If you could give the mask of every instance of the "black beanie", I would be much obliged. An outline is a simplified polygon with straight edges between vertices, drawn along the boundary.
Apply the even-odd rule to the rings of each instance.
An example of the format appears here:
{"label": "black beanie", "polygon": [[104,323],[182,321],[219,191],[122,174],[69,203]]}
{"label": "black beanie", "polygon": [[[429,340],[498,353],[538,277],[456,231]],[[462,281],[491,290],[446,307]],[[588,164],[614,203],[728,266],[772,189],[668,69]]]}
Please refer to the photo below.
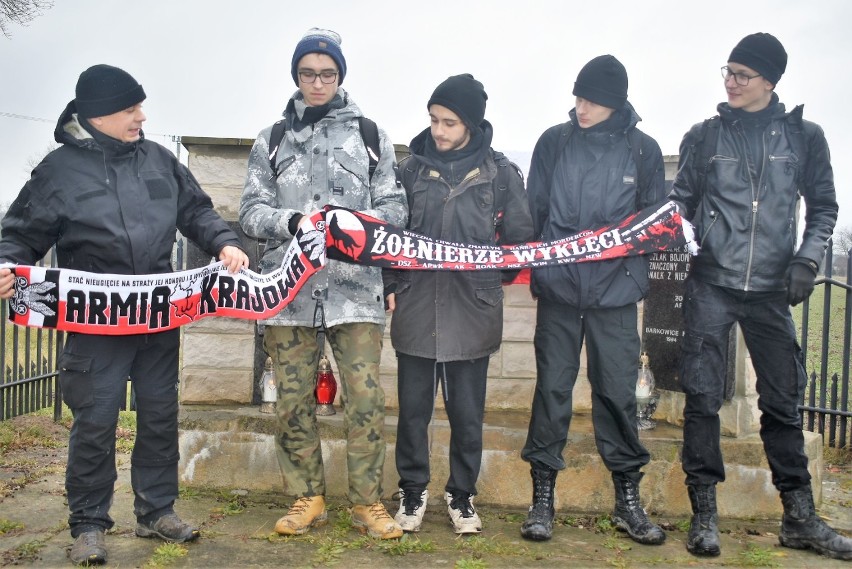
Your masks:
{"label": "black beanie", "polygon": [[624,67],[613,55],[603,55],[594,58],[581,69],[574,84],[573,95],[581,97],[599,105],[617,110],[623,108],[627,100],[628,78]]}
{"label": "black beanie", "polygon": [[146,95],[142,87],[130,74],[119,68],[103,64],[98,64],[87,69],[80,75],[76,85],[75,96],[75,104],[77,112],[80,117],[87,118],[106,116],[131,107],[145,100]]}
{"label": "black beanie", "polygon": [[319,53],[327,55],[334,60],[338,68],[339,78],[338,85],[342,84],[347,70],[346,61],[341,50],[342,39],[339,34],[331,30],[316,28],[310,28],[297,45],[294,52],[291,63],[291,74],[295,83],[299,87],[298,63],[304,56],[310,53]]}
{"label": "black beanie", "polygon": [[462,121],[470,128],[478,128],[483,121],[488,97],[481,82],[477,80],[470,74],[460,74],[448,78],[435,89],[427,104],[427,109],[434,104],[442,105],[457,114]]}
{"label": "black beanie", "polygon": [[756,33],[747,36],[740,41],[731,52],[728,61],[744,65],[752,69],[774,85],[779,81],[786,69],[787,61],[787,54],[783,46],[777,38],[767,33]]}

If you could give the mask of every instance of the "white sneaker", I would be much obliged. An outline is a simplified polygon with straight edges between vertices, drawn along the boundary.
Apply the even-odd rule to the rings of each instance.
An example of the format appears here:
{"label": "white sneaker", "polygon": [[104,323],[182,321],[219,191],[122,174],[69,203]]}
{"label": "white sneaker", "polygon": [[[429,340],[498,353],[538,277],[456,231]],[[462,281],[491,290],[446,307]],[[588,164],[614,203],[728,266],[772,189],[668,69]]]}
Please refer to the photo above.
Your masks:
{"label": "white sneaker", "polygon": [[405,532],[416,532],[420,531],[427,504],[428,496],[428,490],[425,489],[419,493],[411,491],[407,492],[400,488],[399,490],[400,498],[400,506],[398,511],[394,518],[395,520]]}
{"label": "white sneaker", "polygon": [[446,492],[445,497],[448,507],[448,513],[454,528],[455,534],[463,534],[480,533],[482,530],[482,524],[481,520],[472,504],[473,496],[463,492],[453,494]]}

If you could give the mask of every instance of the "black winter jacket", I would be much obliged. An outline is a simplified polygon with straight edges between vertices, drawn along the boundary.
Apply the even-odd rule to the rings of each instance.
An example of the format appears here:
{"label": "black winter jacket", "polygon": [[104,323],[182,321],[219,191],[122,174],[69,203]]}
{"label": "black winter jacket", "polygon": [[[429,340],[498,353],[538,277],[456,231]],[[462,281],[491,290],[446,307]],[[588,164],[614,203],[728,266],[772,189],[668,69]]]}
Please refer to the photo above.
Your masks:
{"label": "black winter jacket", "polygon": [[[411,149],[417,160],[405,159],[399,165],[409,199],[410,214],[408,227],[411,231],[431,237],[461,244],[484,245],[524,243],[532,239],[532,226],[522,178],[504,158],[498,166],[490,150],[491,126],[484,120],[484,136],[476,167],[468,172],[457,186],[452,187],[422,153],[429,128],[412,140]],[[393,314],[391,336],[394,349],[399,352],[442,362],[475,359],[491,354],[499,348],[502,337],[503,317],[503,296],[501,270],[456,271],[401,270],[389,272],[388,277],[396,283],[396,309]],[[497,168],[511,168],[502,224],[497,238],[494,223]]]}
{"label": "black winter jacket", "polygon": [[[751,156],[742,126],[726,102],[717,107],[721,119],[716,146],[709,167],[703,193],[698,183],[699,158],[696,144],[700,141],[702,122],[693,126],[681,142],[679,170],[669,197],[679,203],[686,218],[693,222],[701,249],[691,266],[691,274],[709,284],[747,291],[774,291],[786,289],[785,278],[790,262],[794,256],[820,264],[837,219],[838,209],[828,146],[821,128],[814,123],[801,119],[802,106],[794,108],[792,122],[783,104],[777,103],[771,122],[764,131],[762,156]],[[806,170],[800,188],[798,171],[803,161],[791,144],[790,128],[802,123],[807,147]],[[803,196],[806,205],[805,226],[801,245],[796,249],[798,195]],[[753,160],[762,161],[762,174],[758,180]]]}
{"label": "black winter jacket", "polygon": [[[617,111],[606,121],[588,129],[577,127],[575,110],[570,111],[571,122],[553,126],[544,132],[535,146],[528,182],[528,195],[536,236],[543,241],[552,241],[617,222],[643,208],[662,202],[665,198],[664,168],[661,151],[656,141],[640,131],[642,158],[647,163],[641,171],[651,173],[647,190],[640,191],[638,183],[638,169],[628,144],[627,133],[634,128],[640,119],[628,102],[623,110]],[[625,258],[536,268],[532,270],[531,291],[535,297],[572,306],[579,309],[620,307],[634,303],[645,297],[649,289],[647,256]],[[562,136],[568,136],[561,155],[556,155]]]}
{"label": "black winter jacket", "polygon": [[105,144],[100,144],[79,124],[73,100],[60,117],[55,132],[55,140],[63,145],[47,155],[34,170],[2,221],[2,239],[0,243],[0,259],[20,264],[32,264],[43,257],[55,243],[60,267],[98,273],[129,274],[163,273],[172,271],[170,260],[177,229],[214,257],[226,245],[241,247],[238,237],[214,210],[212,203],[187,168],[162,146],[143,138],[129,145],[102,135]]}

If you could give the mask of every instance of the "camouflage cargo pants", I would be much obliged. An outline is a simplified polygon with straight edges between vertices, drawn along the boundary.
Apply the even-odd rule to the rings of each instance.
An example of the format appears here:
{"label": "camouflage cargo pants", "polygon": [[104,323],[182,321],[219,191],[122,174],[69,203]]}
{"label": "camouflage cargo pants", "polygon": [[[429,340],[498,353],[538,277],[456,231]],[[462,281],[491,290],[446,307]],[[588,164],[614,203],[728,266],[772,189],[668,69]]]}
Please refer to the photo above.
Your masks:
{"label": "camouflage cargo pants", "polygon": [[[379,381],[379,368],[383,330],[380,325],[368,323],[340,324],[328,329],[327,338],[339,370],[339,382],[347,437],[347,460],[349,483],[349,500],[354,504],[372,504],[380,499],[383,467],[385,458],[385,441],[383,436],[385,395]],[[322,455],[316,417],[314,392],[319,351],[316,328],[301,327],[266,326],[264,336],[264,347],[274,362],[278,391],[276,410],[278,431],[277,440],[278,457],[288,494],[299,496],[324,495],[326,491]]]}

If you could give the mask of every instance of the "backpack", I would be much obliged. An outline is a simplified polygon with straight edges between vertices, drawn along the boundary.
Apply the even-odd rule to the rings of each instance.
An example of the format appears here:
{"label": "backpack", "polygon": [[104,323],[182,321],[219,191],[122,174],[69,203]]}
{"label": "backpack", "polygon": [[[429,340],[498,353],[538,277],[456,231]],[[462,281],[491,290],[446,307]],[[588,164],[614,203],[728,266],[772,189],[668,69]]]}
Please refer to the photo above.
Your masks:
{"label": "backpack", "polygon": [[[497,166],[497,171],[494,182],[496,187],[495,194],[495,205],[493,217],[494,226],[496,231],[502,225],[508,194],[510,176],[514,171],[521,179],[523,185],[524,178],[523,173],[519,167],[501,152],[491,149],[492,156]],[[401,174],[407,195],[414,177],[421,164],[413,153],[400,160]]]}
{"label": "backpack", "polygon": [[[639,130],[635,128],[631,128],[627,133],[626,140],[637,168],[637,201],[638,199],[638,194],[643,192],[649,188],[654,178],[654,171],[648,171],[647,165],[643,159],[644,153],[642,146],[642,140],[645,138]],[[570,121],[566,123],[561,131],[554,159],[559,160],[565,148],[574,129],[574,124]],[[549,170],[548,177],[548,183],[547,188],[551,187],[555,165]]]}
{"label": "backpack", "polygon": [[[703,121],[695,141],[691,146],[691,153],[697,157],[697,187],[702,195],[705,190],[707,177],[715,156],[720,129],[721,118],[717,115]],[[804,183],[808,162],[808,149],[806,127],[802,117],[803,105],[798,105],[784,118],[788,123],[788,131],[792,135],[788,141],[800,162],[797,175],[797,185],[801,188]]]}
{"label": "backpack", "polygon": [[[372,178],[381,155],[381,150],[377,125],[374,121],[362,116],[358,116],[359,130],[369,158],[369,177],[372,181]],[[269,148],[269,156],[270,166],[273,172],[273,179],[277,178],[279,173],[276,158],[280,145],[283,140],[286,130],[286,122],[283,118],[274,124],[270,135]]]}

